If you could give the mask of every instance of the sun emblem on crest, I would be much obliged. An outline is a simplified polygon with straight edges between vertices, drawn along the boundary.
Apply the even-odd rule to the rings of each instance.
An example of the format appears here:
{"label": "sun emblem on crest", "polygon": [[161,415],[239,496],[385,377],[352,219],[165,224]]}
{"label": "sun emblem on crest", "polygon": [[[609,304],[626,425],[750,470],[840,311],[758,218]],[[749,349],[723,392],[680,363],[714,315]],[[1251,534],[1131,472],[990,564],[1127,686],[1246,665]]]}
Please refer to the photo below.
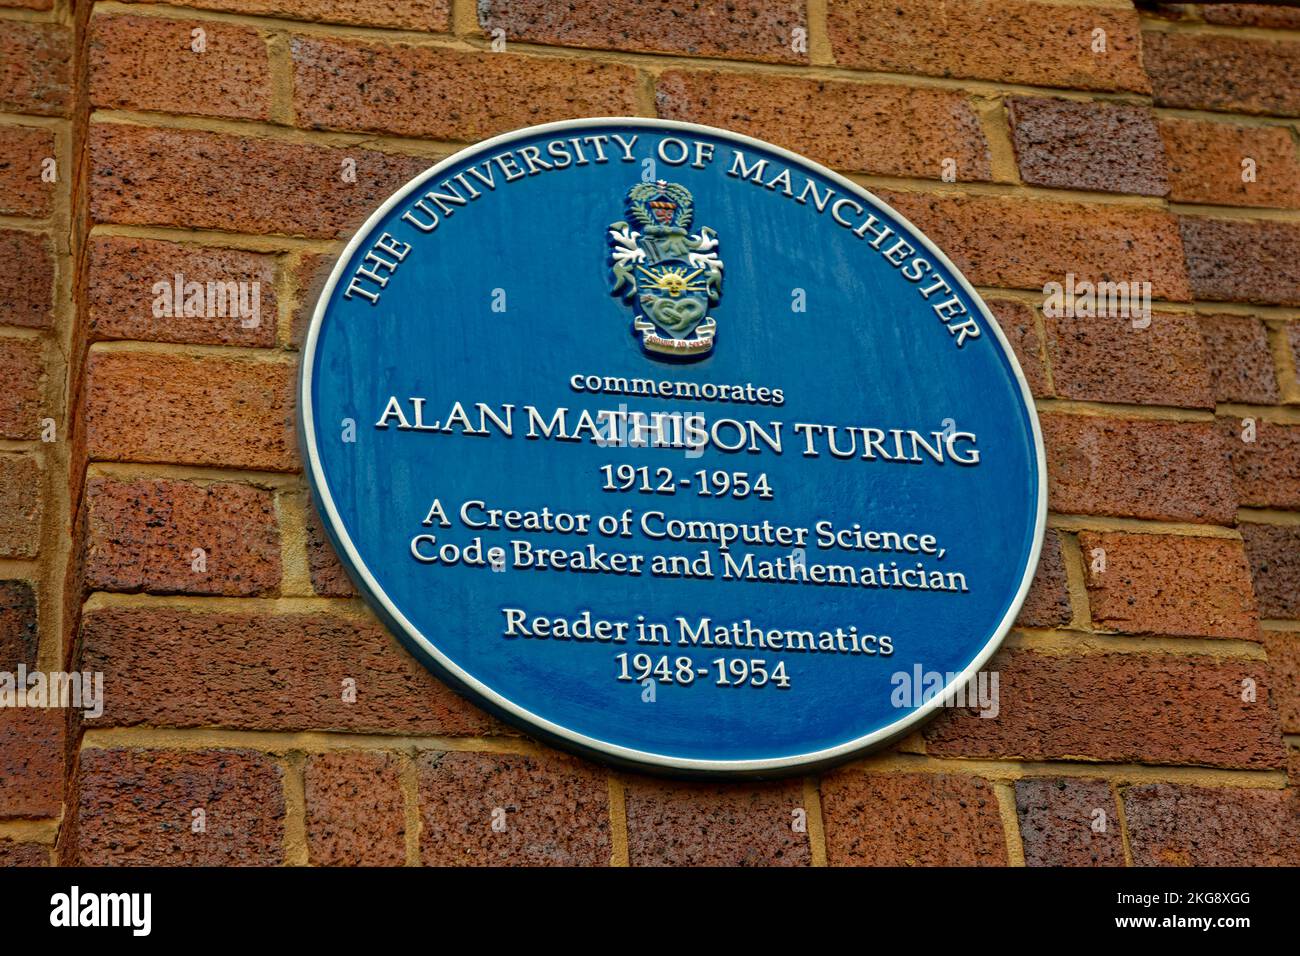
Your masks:
{"label": "sun emblem on crest", "polygon": [[626,195],[628,221],[620,220],[609,226],[610,268],[614,283],[612,293],[633,306],[633,329],[648,354],[679,358],[699,358],[712,351],[718,325],[707,311],[721,299],[723,263],[716,252],[719,244],[716,232],[705,226],[692,235],[693,198],[688,188],[660,180],[635,184]]}

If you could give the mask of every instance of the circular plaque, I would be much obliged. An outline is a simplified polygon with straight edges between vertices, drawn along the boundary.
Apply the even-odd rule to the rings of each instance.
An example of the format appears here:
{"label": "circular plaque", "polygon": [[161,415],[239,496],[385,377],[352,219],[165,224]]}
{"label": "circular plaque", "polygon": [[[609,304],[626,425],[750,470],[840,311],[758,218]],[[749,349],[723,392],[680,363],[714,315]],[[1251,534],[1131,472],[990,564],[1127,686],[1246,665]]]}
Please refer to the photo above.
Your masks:
{"label": "circular plaque", "polygon": [[1032,580],[1046,523],[1045,464],[1033,400],[1010,346],[974,289],[926,236],[857,184],[787,150],[724,130],[654,119],[606,118],[548,124],[501,135],[447,158],[391,196],[346,246],[318,303],[304,344],[299,401],[302,445],[321,518],[357,587],[403,643],[441,678],[495,714],[550,742],[609,762],[668,773],[778,775],[827,765],[899,738],[947,703],[995,707],[996,683],[973,679],[1010,629]]}

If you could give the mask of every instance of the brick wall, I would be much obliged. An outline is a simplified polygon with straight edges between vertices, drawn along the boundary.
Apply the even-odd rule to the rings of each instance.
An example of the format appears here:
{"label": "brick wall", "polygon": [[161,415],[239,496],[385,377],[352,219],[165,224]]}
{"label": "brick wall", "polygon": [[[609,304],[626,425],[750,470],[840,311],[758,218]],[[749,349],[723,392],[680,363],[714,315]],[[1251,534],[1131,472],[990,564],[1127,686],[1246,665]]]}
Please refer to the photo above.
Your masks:
{"label": "brick wall", "polygon": [[[914,0],[734,0],[728,4],[610,0],[173,0],[172,4],[0,0],[0,667],[74,665],[106,674],[107,704],[100,718],[0,709],[0,863],[539,864],[1300,864],[1300,12],[1254,5],[1134,7],[1124,0]],[[853,176],[923,228],[983,292],[1016,348],[1037,397],[1050,462],[1050,528],[1036,586],[1000,657],[1001,715],[993,721],[951,710],[897,747],[824,775],[767,784],[680,784],[609,771],[537,745],[457,698],[405,654],[353,594],[315,519],[295,446],[292,390],[304,317],[342,239],[403,180],[464,145],[519,125],[597,114],[656,115],[729,127],[791,148]],[[1152,324],[1046,317],[1042,287],[1066,277],[1149,280],[1156,303]],[[260,283],[262,323],[153,316],[151,287],[175,275]],[[356,680],[356,703],[341,700],[344,679]]]}

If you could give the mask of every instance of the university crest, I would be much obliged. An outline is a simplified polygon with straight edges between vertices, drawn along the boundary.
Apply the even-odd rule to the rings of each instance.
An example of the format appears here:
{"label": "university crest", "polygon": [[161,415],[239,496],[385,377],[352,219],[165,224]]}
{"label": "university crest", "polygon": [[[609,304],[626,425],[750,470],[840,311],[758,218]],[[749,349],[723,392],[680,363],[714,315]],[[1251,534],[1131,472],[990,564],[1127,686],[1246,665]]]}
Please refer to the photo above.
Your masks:
{"label": "university crest", "polygon": [[719,243],[715,231],[705,226],[692,236],[693,200],[690,191],[680,184],[659,181],[635,184],[626,194],[628,222],[620,220],[609,226],[610,266],[615,283],[612,292],[634,308],[633,327],[647,353],[680,358],[699,358],[712,351],[717,322],[707,313],[721,298],[723,263],[716,252]]}

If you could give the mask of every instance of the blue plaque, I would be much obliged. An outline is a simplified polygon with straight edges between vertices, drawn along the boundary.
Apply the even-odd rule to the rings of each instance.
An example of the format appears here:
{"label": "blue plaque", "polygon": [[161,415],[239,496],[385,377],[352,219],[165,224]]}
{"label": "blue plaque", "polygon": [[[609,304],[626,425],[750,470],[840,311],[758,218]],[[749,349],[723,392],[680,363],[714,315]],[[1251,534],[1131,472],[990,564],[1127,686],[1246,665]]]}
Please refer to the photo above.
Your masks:
{"label": "blue plaque", "polygon": [[919,230],[855,183],[782,148],[719,129],[651,119],[609,118],[547,124],[498,136],[441,162],[390,197],[346,246],[318,303],[304,344],[299,402],[302,448],[323,521],[358,588],[407,647],[443,679],[479,704],[541,739],[612,763],[673,774],[774,776],[825,766],[899,738],[960,694],[1001,643],[1026,596],[1041,548],[1046,509],[1044,453],[1031,395],[1010,346],[973,287]]}

